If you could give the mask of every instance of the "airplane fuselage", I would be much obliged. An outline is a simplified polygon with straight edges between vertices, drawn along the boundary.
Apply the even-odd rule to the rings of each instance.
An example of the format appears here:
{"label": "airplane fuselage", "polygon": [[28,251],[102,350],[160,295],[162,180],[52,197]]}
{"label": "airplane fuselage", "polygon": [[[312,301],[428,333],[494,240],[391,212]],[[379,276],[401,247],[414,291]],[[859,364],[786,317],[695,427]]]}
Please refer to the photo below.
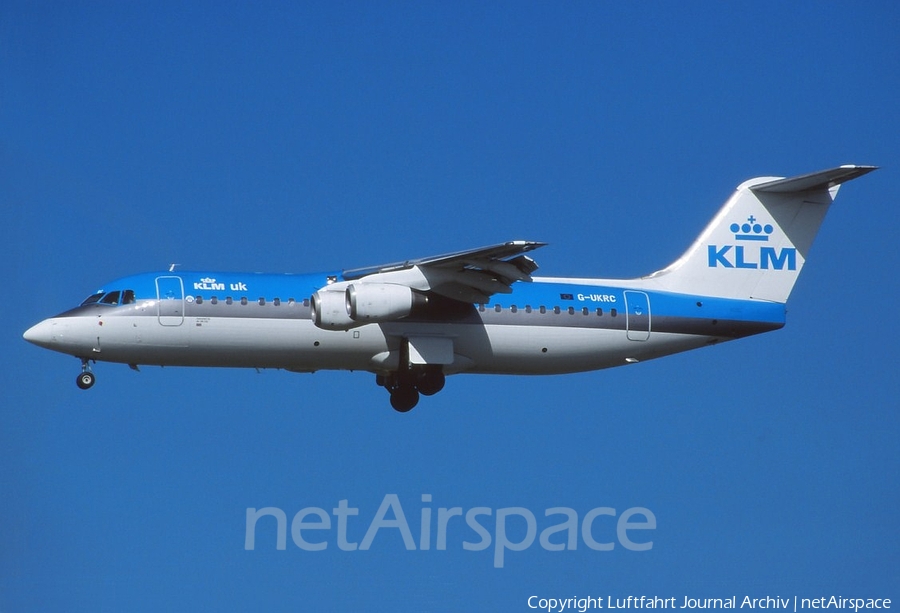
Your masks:
{"label": "airplane fuselage", "polygon": [[397,369],[402,339],[450,339],[451,358],[444,365],[445,373],[550,374],[594,370],[640,361],[783,327],[784,305],[772,302],[714,298],[639,289],[635,282],[541,278],[514,284],[512,293],[494,296],[488,304],[469,305],[450,300],[434,300],[408,317],[396,321],[367,324],[345,330],[325,330],[313,325],[309,295],[330,281],[341,281],[341,274],[286,275],[178,272],[140,274],[115,281],[93,296],[97,299],[45,321],[29,331],[29,339],[47,348],[86,359],[140,365],[277,368],[300,372],[330,369],[388,372]]}

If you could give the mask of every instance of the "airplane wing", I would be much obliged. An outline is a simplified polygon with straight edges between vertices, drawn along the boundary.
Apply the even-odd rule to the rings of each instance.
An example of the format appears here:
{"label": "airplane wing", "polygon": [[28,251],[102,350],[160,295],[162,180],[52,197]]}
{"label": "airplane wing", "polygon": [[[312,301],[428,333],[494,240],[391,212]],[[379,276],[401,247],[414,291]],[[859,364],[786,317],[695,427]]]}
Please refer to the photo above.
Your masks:
{"label": "airplane wing", "polygon": [[526,253],[545,245],[546,243],[530,241],[513,241],[469,250],[371,267],[346,270],[342,274],[344,281],[358,281],[364,283],[391,283],[405,285],[417,290],[430,292],[464,302],[479,303],[487,302],[490,296],[496,293],[510,293],[512,284],[517,281],[531,281],[531,275],[539,266]]}

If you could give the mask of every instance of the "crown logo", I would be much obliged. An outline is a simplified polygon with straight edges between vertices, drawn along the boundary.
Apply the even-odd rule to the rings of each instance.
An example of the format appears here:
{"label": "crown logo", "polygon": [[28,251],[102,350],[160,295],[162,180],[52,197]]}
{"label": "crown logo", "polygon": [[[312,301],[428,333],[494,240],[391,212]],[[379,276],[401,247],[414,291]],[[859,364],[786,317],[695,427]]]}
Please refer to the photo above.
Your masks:
{"label": "crown logo", "polygon": [[216,279],[214,278],[207,277],[205,278],[201,278],[201,283],[215,283]]}
{"label": "crown logo", "polygon": [[770,224],[763,225],[758,223],[758,219],[751,214],[745,223],[741,224],[735,223],[731,223],[730,230],[734,233],[736,241],[769,241],[769,235],[774,231],[774,227]]}

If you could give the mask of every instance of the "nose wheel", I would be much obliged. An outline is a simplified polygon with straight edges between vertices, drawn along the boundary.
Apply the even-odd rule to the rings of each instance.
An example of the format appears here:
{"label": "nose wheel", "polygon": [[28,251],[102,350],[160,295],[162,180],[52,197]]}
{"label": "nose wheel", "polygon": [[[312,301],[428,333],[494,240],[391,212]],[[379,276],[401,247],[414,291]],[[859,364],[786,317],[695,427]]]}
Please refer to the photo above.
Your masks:
{"label": "nose wheel", "polygon": [[82,360],[82,372],[76,379],[76,384],[80,389],[85,390],[91,388],[94,384],[96,379],[95,376],[90,369],[90,366],[87,360]]}

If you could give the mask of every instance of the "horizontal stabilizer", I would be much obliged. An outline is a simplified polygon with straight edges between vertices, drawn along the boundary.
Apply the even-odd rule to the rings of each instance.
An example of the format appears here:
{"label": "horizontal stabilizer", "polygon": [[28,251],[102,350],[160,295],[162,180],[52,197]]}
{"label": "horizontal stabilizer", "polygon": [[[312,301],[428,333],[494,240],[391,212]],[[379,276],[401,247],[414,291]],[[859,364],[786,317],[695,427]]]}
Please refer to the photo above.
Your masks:
{"label": "horizontal stabilizer", "polygon": [[794,177],[775,180],[751,186],[750,189],[756,192],[789,193],[831,188],[866,174],[878,168],[874,166],[845,165],[840,167]]}

